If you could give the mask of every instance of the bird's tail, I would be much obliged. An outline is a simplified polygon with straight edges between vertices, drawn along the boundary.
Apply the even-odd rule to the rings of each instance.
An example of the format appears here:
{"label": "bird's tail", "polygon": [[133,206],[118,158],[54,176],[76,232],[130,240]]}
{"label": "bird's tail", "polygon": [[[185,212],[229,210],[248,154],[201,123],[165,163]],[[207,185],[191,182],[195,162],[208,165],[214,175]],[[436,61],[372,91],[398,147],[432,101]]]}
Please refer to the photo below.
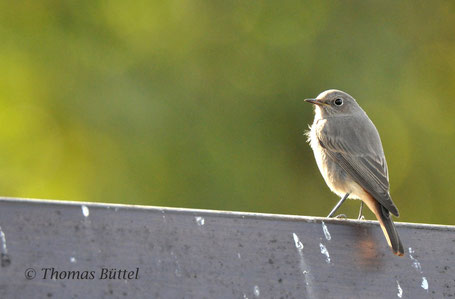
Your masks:
{"label": "bird's tail", "polygon": [[379,204],[378,203],[379,207],[377,215],[379,222],[381,227],[389,245],[392,249],[393,253],[399,256],[404,256],[404,249],[400,239],[398,233],[392,220],[389,212],[386,208]]}
{"label": "bird's tail", "polygon": [[387,209],[372,198],[369,198],[370,200],[365,201],[369,207],[373,212],[377,218],[387,241],[393,252],[395,254],[399,256],[404,256],[404,249],[394,224],[391,218],[390,212]]}

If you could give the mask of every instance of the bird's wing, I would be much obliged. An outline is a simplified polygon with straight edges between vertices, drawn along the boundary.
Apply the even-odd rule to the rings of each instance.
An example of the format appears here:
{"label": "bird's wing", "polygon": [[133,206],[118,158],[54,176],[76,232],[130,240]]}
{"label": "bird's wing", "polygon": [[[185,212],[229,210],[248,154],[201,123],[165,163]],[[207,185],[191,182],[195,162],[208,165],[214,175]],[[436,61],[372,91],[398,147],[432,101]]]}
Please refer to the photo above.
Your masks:
{"label": "bird's wing", "polygon": [[394,204],[389,193],[389,186],[387,165],[378,133],[372,122],[368,119],[367,125],[360,119],[343,120],[334,118],[329,121],[319,130],[317,135],[321,146],[326,150],[327,155],[347,172],[349,176],[383,206],[393,214],[399,216],[398,210]]}

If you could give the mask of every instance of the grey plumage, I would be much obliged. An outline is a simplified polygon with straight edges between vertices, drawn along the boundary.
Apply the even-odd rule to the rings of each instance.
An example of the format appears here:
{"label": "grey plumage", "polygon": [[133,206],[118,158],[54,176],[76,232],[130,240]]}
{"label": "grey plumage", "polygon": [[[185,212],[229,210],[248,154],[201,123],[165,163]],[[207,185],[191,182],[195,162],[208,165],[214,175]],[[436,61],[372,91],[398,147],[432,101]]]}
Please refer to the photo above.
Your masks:
{"label": "grey plumage", "polygon": [[340,196],[349,193],[349,197],[363,200],[377,217],[380,223],[389,244],[397,255],[403,255],[404,251],[389,212],[398,217],[399,213],[390,195],[389,177],[387,165],[380,138],[377,129],[363,110],[351,96],[339,90],[329,90],[322,93],[315,99],[309,99],[305,101],[315,104],[315,119],[308,133],[308,138],[314,153],[320,171],[330,189]]}

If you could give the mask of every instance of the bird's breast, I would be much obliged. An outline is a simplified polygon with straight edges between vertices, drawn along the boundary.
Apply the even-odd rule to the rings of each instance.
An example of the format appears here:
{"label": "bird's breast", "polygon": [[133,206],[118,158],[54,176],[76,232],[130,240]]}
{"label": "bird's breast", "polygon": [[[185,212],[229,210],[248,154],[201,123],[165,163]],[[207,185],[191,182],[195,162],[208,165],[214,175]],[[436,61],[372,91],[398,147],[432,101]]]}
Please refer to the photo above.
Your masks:
{"label": "bird's breast", "polygon": [[340,196],[344,195],[345,193],[352,192],[353,187],[352,185],[352,181],[345,171],[327,154],[327,150],[321,146],[318,138],[318,134],[322,134],[322,130],[327,120],[316,120],[311,127],[309,134],[309,139],[311,147],[314,153],[315,159],[320,172],[331,191],[335,193]]}

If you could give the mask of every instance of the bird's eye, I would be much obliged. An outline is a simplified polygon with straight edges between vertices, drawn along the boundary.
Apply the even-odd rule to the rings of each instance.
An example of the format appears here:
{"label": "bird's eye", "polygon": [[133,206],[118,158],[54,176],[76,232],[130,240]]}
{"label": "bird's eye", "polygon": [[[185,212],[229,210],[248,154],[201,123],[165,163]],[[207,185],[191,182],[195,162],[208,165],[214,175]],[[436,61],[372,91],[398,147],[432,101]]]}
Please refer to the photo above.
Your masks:
{"label": "bird's eye", "polygon": [[334,102],[337,106],[341,106],[343,104],[343,100],[339,98],[337,98]]}

